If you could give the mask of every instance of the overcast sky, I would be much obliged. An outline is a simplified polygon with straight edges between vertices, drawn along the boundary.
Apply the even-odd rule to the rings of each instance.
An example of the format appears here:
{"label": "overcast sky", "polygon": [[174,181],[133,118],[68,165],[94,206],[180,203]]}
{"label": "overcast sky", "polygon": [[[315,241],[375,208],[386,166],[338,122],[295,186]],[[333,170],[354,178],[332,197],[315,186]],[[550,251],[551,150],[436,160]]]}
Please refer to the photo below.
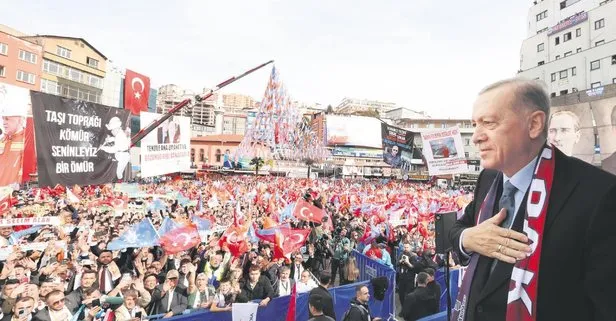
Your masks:
{"label": "overcast sky", "polygon": [[[411,109],[424,110],[434,117],[469,117],[476,93],[487,84],[500,79],[514,76],[519,68],[519,53],[522,40],[526,37],[526,17],[532,1],[447,0],[439,1],[319,1],[201,1],[168,1],[126,0],[122,1],[2,0],[11,3],[8,10],[0,10],[0,23],[30,34],[50,34],[84,38],[115,63],[150,77],[154,87],[171,83],[195,90],[210,86],[273,58],[292,99],[308,102],[337,105],[344,96],[394,102]],[[259,101],[263,96],[270,68],[260,71],[230,86],[224,91],[249,94]]]}

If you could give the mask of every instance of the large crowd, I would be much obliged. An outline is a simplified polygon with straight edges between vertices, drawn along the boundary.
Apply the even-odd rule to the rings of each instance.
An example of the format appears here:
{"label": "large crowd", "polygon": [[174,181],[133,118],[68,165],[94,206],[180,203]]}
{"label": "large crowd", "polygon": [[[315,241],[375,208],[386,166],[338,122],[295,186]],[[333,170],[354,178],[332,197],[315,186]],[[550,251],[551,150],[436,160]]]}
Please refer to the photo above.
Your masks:
{"label": "large crowd", "polygon": [[[354,283],[359,279],[359,269],[352,251],[356,250],[396,270],[401,313],[406,320],[413,320],[420,309],[437,313],[440,290],[434,281],[435,270],[445,264],[442,256],[435,254],[434,214],[445,211],[459,211],[469,200],[472,194],[460,189],[441,189],[430,185],[388,180],[297,179],[245,176],[210,176],[194,180],[170,180],[162,182],[139,182],[137,195],[122,188],[128,184],[78,187],[32,188],[14,191],[15,204],[3,218],[58,217],[60,225],[37,225],[3,224],[0,228],[0,272],[2,321],[133,320],[155,315],[166,318],[196,310],[230,311],[233,303],[256,301],[264,307],[274,298],[291,294],[294,287],[297,292],[319,293],[328,287]],[[107,245],[123,238],[133,226],[147,219],[160,234],[193,222],[198,218],[202,239],[192,247],[175,251],[159,244],[110,250]],[[369,299],[366,287],[359,287],[346,319],[363,320]],[[268,237],[268,232],[280,228],[292,231],[306,231],[306,238],[288,247]],[[297,202],[305,202],[323,211],[325,218],[317,222],[298,219],[293,210]],[[310,312],[318,320],[324,314],[334,318],[331,304],[323,293],[310,297]],[[239,248],[229,241],[229,229],[234,229],[245,246]]]}

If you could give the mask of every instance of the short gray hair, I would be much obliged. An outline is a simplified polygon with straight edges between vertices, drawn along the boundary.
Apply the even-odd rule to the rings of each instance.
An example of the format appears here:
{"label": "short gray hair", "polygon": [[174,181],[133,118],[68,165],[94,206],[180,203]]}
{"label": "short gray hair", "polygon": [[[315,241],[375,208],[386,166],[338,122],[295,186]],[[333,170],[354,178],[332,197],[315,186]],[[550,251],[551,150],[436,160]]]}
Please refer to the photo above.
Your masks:
{"label": "short gray hair", "polygon": [[480,91],[479,95],[481,95],[492,90],[502,87],[510,85],[514,87],[514,95],[516,99],[516,107],[521,106],[529,109],[532,111],[542,111],[546,116],[544,127],[544,134],[547,138],[548,126],[548,120],[550,113],[550,98],[546,90],[545,83],[540,81],[521,78],[516,77],[503,80],[494,83],[486,87]]}

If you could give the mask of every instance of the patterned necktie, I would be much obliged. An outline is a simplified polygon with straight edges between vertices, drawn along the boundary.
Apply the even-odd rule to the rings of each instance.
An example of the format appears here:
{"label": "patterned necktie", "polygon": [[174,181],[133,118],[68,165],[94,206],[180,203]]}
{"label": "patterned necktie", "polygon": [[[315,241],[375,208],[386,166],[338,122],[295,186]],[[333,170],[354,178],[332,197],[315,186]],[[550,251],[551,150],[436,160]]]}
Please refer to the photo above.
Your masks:
{"label": "patterned necktie", "polygon": [[[508,180],[504,185],[503,192],[499,201],[499,212],[502,208],[506,209],[506,218],[502,221],[500,226],[507,229],[511,227],[513,220],[515,216],[515,193],[517,192],[517,188]],[[490,274],[493,272],[495,267],[498,260],[494,258],[491,267]]]}
{"label": "patterned necktie", "polygon": [[507,212],[507,215],[505,219],[501,224],[501,227],[510,228],[512,223],[515,216],[515,194],[518,189],[508,180],[504,185],[503,192],[499,202],[499,209],[505,208]]}

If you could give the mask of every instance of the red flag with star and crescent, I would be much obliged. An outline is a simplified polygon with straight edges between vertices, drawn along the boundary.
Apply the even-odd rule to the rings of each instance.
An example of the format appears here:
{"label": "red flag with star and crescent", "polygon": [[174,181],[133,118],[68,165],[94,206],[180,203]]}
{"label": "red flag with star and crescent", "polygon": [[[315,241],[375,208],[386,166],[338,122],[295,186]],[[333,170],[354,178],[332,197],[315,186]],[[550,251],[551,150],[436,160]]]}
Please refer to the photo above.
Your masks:
{"label": "red flag with star and crescent", "polygon": [[322,223],[324,212],[323,210],[309,203],[303,199],[299,199],[296,204],[293,211],[293,215],[296,219],[301,220],[317,223]]}
{"label": "red flag with star and crescent", "polygon": [[198,245],[201,241],[201,239],[196,225],[192,224],[187,224],[179,228],[173,230],[163,235],[160,239],[160,243],[163,248],[167,254],[174,254],[182,251],[187,250]]}
{"label": "red flag with star and crescent", "polygon": [[150,78],[128,69],[127,68],[124,83],[124,108],[130,110],[132,115],[139,115],[141,111],[148,111],[148,103],[150,87]]}

